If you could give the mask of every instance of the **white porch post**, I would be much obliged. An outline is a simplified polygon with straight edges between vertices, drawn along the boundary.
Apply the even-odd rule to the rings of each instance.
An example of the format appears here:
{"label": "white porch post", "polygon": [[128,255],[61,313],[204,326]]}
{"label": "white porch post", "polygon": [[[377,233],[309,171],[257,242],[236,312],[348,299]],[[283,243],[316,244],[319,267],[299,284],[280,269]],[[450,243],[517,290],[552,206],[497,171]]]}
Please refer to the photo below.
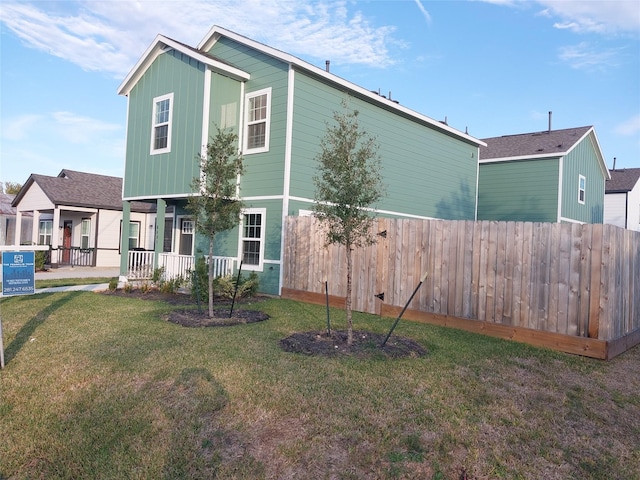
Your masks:
{"label": "white porch post", "polygon": [[32,234],[31,238],[32,244],[38,244],[39,228],[40,211],[38,210],[34,210],[33,213],[33,217]]}
{"label": "white porch post", "polygon": [[154,269],[159,268],[159,258],[161,253],[163,253],[164,241],[165,220],[166,206],[166,201],[163,199],[157,199],[156,204],[156,219],[155,234],[154,249],[155,253],[154,258]]}
{"label": "white porch post", "polygon": [[59,246],[60,242],[60,209],[56,206],[54,209],[52,225],[52,230],[51,247],[53,250],[57,250]]}
{"label": "white porch post", "polygon": [[17,210],[16,215],[16,223],[14,233],[13,245],[20,245],[21,234],[22,226],[22,212],[19,210]]}

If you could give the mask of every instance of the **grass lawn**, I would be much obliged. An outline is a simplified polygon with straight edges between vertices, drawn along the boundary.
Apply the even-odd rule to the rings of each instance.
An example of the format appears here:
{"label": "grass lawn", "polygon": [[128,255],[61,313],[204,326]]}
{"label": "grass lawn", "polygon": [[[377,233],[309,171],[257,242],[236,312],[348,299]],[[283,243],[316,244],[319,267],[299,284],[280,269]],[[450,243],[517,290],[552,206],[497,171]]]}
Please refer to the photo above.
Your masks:
{"label": "grass lawn", "polygon": [[[469,479],[640,479],[640,347],[607,362],[557,353],[459,331],[401,321],[394,334],[414,338],[430,351],[425,357],[396,360],[310,357],[281,351],[278,341],[296,331],[321,330],[326,320],[324,308],[275,298],[242,307],[265,310],[272,318],[260,323],[231,327],[185,328],[160,319],[161,314],[174,307],[159,302],[82,292],[64,292],[1,299],[0,304],[7,367],[0,372],[0,478],[139,479],[221,478],[254,479],[460,479],[464,468]],[[394,320],[355,313],[355,329],[386,333]],[[334,327],[343,328],[343,312],[333,311]]]}

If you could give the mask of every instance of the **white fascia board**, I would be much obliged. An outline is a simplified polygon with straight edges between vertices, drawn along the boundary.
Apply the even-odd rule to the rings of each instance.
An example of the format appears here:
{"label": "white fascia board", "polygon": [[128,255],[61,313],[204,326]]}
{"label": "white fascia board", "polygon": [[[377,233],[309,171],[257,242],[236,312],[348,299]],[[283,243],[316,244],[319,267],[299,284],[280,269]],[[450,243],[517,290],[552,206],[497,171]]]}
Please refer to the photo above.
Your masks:
{"label": "white fascia board", "polygon": [[514,161],[531,160],[547,158],[561,158],[566,154],[562,152],[557,152],[555,153],[544,154],[538,155],[531,155],[521,156],[507,157],[479,160],[479,164],[497,163],[509,161]]}
{"label": "white fascia board", "polygon": [[611,179],[610,174],[605,161],[594,127],[590,127],[584,135],[579,139],[566,151],[565,155],[570,153],[574,149],[587,137],[590,136],[595,151],[598,159],[599,166],[602,172],[605,180]]}
{"label": "white fascia board", "polygon": [[163,200],[170,199],[185,199],[192,196],[197,196],[198,194],[191,192],[187,193],[179,194],[155,195],[148,195],[125,197],[124,196],[123,201],[141,201],[152,200],[165,199]]}
{"label": "white fascia board", "polygon": [[240,81],[245,81],[250,79],[250,74],[239,69],[211,58],[208,56],[197,52],[173,40],[162,35],[158,35],[123,81],[116,92],[120,95],[127,95],[157,57],[161,54],[168,48],[174,49],[206,65],[213,71]]}
{"label": "white fascia board", "polygon": [[265,54],[280,60],[290,65],[310,72],[330,82],[352,91],[377,103],[396,110],[438,129],[449,133],[471,144],[482,146],[488,146],[483,141],[464,133],[441,122],[435,120],[385,98],[366,89],[328,72],[324,69],[317,67],[294,56],[263,44],[218,26],[213,26],[198,45],[198,50],[209,51],[221,36],[228,37],[237,42],[248,46]]}

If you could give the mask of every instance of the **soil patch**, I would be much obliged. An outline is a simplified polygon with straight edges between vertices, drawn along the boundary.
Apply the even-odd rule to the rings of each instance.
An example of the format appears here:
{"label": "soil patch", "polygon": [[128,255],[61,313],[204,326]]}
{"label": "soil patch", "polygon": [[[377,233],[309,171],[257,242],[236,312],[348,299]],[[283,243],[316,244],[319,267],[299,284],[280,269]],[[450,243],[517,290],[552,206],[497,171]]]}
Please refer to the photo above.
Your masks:
{"label": "soil patch", "polygon": [[197,309],[182,309],[169,312],[162,317],[173,323],[186,327],[201,327],[230,326],[260,322],[268,319],[269,315],[263,312],[254,310],[234,310],[232,316],[229,309],[219,309],[214,311],[214,317],[210,318],[208,314],[208,308],[203,307],[201,311]]}
{"label": "soil patch", "polygon": [[331,336],[327,335],[326,331],[315,331],[294,333],[280,341],[280,346],[285,351],[310,355],[334,357],[335,356],[352,356],[360,358],[368,358],[381,356],[391,358],[414,357],[421,357],[429,352],[421,345],[409,338],[392,335],[382,348],[379,347],[385,339],[386,335],[365,331],[353,331],[353,341],[351,347],[347,343],[347,331],[333,331]]}
{"label": "soil patch", "polygon": [[[260,322],[268,319],[269,315],[261,311],[241,309],[239,305],[259,303],[268,297],[258,296],[236,300],[233,313],[230,317],[231,300],[225,299],[215,299],[214,319],[208,316],[208,304],[201,304],[199,309],[197,303],[189,294],[179,293],[165,293],[155,289],[148,290],[134,289],[129,291],[121,290],[107,291],[103,294],[153,301],[160,301],[175,306],[191,307],[189,308],[177,309],[164,314],[162,318],[173,323],[188,327],[201,327],[230,326]],[[228,308],[218,308],[226,305]]]}

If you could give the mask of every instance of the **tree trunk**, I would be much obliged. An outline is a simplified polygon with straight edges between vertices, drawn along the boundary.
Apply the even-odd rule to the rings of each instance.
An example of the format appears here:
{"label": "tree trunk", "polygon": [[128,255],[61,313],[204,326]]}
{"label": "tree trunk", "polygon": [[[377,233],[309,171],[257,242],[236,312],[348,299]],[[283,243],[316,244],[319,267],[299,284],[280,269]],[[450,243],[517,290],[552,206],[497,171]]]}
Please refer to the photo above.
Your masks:
{"label": "tree trunk", "polygon": [[352,308],[352,248],[350,244],[346,245],[347,265],[347,286],[345,306],[347,325],[347,344],[352,346],[353,338]]}
{"label": "tree trunk", "polygon": [[213,310],[214,297],[213,288],[214,260],[213,262],[213,234],[209,240],[209,251],[208,274],[208,302],[209,318],[213,318],[214,315]]}

